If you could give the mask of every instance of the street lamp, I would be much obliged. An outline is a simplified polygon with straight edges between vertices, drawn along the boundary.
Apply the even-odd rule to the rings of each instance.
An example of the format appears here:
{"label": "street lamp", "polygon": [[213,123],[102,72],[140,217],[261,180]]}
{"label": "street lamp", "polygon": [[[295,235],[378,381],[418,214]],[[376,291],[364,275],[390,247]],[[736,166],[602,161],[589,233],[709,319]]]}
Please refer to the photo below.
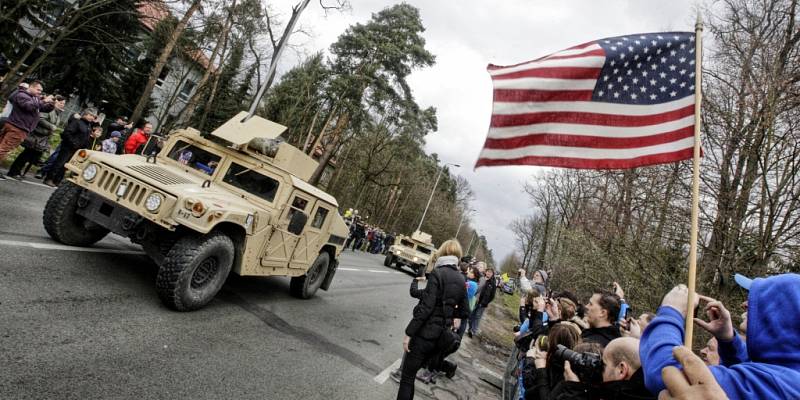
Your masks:
{"label": "street lamp", "polygon": [[474,230],[472,235],[471,238],[466,254],[469,255],[472,247],[473,242],[476,236],[480,237],[479,236],[477,230]]}
{"label": "street lamp", "polygon": [[420,231],[429,207],[433,197],[440,178],[442,173],[447,165],[450,165],[456,167],[460,167],[460,164],[449,163],[445,163],[439,171],[436,179],[430,196],[418,226],[417,231]]}
{"label": "street lamp", "polygon": [[458,226],[457,230],[455,234],[455,237],[457,240],[458,236],[458,235],[467,215],[472,212],[476,211],[475,209],[471,209],[469,210],[464,212],[464,213]]}

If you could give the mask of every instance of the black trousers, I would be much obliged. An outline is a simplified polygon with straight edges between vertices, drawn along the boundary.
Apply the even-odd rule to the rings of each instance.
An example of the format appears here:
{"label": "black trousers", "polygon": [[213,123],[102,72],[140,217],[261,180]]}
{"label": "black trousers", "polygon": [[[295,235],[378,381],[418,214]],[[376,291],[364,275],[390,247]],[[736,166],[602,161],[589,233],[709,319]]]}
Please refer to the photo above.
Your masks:
{"label": "black trousers", "polygon": [[60,150],[53,164],[52,169],[48,173],[44,180],[50,180],[57,185],[62,181],[65,173],[64,165],[70,160],[77,150],[70,147],[66,147],[62,145]]}
{"label": "black trousers", "polygon": [[397,400],[410,400],[414,398],[414,386],[417,372],[430,361],[430,359],[436,356],[437,350],[436,342],[423,339],[419,337],[413,337],[410,342],[409,347],[409,352],[405,354],[401,368],[401,380]]}
{"label": "black trousers", "polygon": [[27,171],[26,166],[29,165],[35,165],[39,160],[42,154],[42,151],[39,151],[32,148],[25,148],[16,158],[10,167],[8,172],[8,176],[15,177],[19,175],[23,175],[23,171]]}

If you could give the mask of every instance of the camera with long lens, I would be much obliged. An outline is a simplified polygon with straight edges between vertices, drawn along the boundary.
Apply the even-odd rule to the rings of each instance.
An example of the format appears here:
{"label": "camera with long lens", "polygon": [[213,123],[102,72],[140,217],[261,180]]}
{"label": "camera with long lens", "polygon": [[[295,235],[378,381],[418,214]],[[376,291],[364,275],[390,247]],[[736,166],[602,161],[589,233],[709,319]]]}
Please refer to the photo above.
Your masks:
{"label": "camera with long lens", "polygon": [[559,344],[556,351],[553,355],[557,358],[562,360],[569,361],[571,369],[578,377],[582,383],[595,384],[602,384],[603,364],[601,356],[593,353],[581,353],[573,351],[564,346]]}

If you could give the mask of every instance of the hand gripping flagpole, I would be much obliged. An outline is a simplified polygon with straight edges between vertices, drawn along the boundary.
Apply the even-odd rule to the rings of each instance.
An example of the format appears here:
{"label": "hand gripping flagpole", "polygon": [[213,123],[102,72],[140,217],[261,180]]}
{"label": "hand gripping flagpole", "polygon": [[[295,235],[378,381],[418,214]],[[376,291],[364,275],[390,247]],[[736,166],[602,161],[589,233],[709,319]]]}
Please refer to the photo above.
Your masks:
{"label": "hand gripping flagpole", "polygon": [[701,16],[698,12],[695,28],[695,80],[694,141],[693,164],[692,199],[690,245],[688,280],[688,293],[687,313],[685,321],[685,333],[684,342],[686,347],[692,348],[694,309],[695,298],[698,230],[699,198],[699,182],[701,142],[700,138],[701,128],[701,105],[702,99],[701,86],[702,82],[701,78],[702,72],[701,62],[702,58],[702,33],[703,29]]}

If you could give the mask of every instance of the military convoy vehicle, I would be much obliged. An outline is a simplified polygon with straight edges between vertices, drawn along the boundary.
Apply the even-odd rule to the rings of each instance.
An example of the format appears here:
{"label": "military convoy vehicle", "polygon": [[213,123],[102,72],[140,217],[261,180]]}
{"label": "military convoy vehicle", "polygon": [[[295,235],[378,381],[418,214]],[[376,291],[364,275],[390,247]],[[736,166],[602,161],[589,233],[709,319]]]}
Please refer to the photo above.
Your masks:
{"label": "military convoy vehicle", "polygon": [[384,265],[388,267],[395,266],[399,269],[403,266],[408,266],[419,276],[424,275],[426,269],[436,249],[431,240],[431,235],[420,231],[416,231],[410,236],[398,235],[393,244],[389,249],[384,261]]}
{"label": "military convoy vehicle", "polygon": [[307,183],[318,163],[298,149],[276,138],[287,128],[256,116],[249,118],[242,112],[206,137],[191,128],[175,131],[169,136],[160,152],[146,157],[138,155],[114,155],[96,151],[79,150],[67,165],[68,178],[52,194],[45,207],[43,219],[45,229],[52,238],[67,245],[88,246],[100,240],[110,232],[124,236],[141,246],[159,267],[156,282],[157,295],[168,307],[180,311],[198,310],[214,298],[231,272],[244,276],[291,276],[290,293],[299,298],[311,298],[318,289],[328,290],[335,274],[348,229],[339,213],[336,198]]}

